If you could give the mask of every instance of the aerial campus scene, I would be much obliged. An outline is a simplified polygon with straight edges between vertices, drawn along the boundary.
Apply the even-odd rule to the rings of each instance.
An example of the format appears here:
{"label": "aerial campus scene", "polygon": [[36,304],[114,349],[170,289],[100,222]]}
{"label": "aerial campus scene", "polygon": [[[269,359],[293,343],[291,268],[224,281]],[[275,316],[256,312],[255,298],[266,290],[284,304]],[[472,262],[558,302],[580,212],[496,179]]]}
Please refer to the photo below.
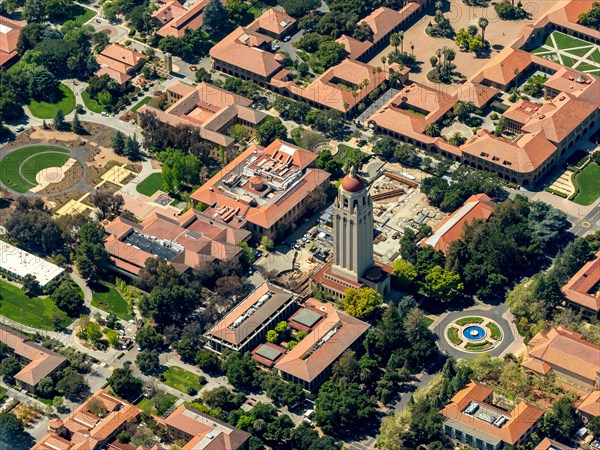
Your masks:
{"label": "aerial campus scene", "polygon": [[455,450],[560,450],[600,448],[600,2],[572,0],[0,0],[0,450]]}

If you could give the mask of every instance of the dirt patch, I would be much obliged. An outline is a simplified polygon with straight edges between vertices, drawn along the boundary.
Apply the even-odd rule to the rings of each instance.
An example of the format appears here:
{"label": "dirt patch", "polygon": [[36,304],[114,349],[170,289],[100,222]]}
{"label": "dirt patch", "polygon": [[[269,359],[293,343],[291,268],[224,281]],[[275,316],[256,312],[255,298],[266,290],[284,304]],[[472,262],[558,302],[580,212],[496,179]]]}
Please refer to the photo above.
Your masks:
{"label": "dirt patch", "polygon": [[37,128],[31,133],[30,138],[33,139],[49,142],[53,141],[56,142],[80,142],[80,146],[84,142],[81,136],[75,133],[71,132],[62,132],[49,129]]}
{"label": "dirt patch", "polygon": [[54,212],[59,209],[66,204],[71,200],[77,200],[87,193],[83,191],[72,191],[69,192],[50,197],[44,197],[43,199],[47,207]]}
{"label": "dirt patch", "polygon": [[122,164],[129,164],[130,162],[128,158],[124,156],[117,155],[112,148],[100,146],[98,148],[99,151],[95,153],[93,157],[93,161],[97,166],[101,168],[106,166],[109,161],[115,161]]}
{"label": "dirt patch", "polygon": [[53,183],[47,186],[43,189],[38,192],[41,194],[51,194],[63,191],[73,186],[80,181],[83,176],[83,167],[80,162],[76,162],[65,172],[65,176],[61,181],[57,183]]}
{"label": "dirt patch", "polygon": [[152,169],[161,169],[162,167],[162,165],[157,160],[153,159],[151,161],[151,165]]}

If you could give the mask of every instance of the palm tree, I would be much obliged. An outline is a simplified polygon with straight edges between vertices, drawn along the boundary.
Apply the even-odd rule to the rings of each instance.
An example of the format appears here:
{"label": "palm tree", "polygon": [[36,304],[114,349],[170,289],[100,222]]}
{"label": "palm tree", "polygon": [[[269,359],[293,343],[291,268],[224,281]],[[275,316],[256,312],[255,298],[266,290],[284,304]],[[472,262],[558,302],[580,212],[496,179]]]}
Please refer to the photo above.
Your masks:
{"label": "palm tree", "polygon": [[414,56],[414,49],[415,47],[413,43],[411,42],[410,41],[411,55]]}
{"label": "palm tree", "polygon": [[519,86],[518,85],[518,76],[520,72],[521,71],[517,68],[515,68],[513,72],[515,75],[515,87]]}
{"label": "palm tree", "polygon": [[424,131],[426,135],[433,137],[441,136],[440,135],[440,129],[437,123],[433,122],[435,123],[430,123],[426,126]]}
{"label": "palm tree", "polygon": [[478,23],[478,24],[482,31],[482,40],[485,44],[485,32],[487,27],[489,23],[488,19],[485,17],[483,16],[479,18]]}
{"label": "palm tree", "polygon": [[401,47],[401,53],[404,54],[403,46],[404,32],[400,31],[397,34],[399,38]]}
{"label": "palm tree", "polygon": [[448,140],[449,143],[456,146],[459,146],[463,144],[465,140],[464,136],[459,132],[457,131],[452,134]]}
{"label": "palm tree", "polygon": [[387,62],[387,58],[386,56],[382,56],[381,59],[382,64],[383,62],[383,68],[385,71],[385,67]]}
{"label": "palm tree", "polygon": [[392,33],[390,36],[390,45],[392,45],[395,49],[395,53],[398,54],[398,47],[400,43],[400,37],[398,33]]}

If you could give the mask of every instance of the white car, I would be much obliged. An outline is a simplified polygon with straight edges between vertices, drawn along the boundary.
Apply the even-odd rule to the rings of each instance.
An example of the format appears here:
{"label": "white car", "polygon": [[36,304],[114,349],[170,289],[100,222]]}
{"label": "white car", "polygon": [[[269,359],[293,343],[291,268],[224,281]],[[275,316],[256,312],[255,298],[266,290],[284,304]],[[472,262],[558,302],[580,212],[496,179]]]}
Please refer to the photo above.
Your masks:
{"label": "white car", "polygon": [[24,126],[20,125],[19,125],[14,129],[18,132],[21,132],[25,130]]}
{"label": "white car", "polygon": [[287,36],[282,40],[285,42],[287,42],[291,40],[291,36]]}
{"label": "white car", "polygon": [[101,114],[101,116],[106,117],[108,116],[108,113],[105,111],[104,110]]}

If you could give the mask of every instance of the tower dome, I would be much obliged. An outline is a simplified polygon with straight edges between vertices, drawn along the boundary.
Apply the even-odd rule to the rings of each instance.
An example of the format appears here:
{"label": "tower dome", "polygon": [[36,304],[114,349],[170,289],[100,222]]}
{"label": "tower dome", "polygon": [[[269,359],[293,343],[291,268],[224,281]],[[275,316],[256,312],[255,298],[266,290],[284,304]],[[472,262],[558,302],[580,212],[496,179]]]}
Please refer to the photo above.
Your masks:
{"label": "tower dome", "polygon": [[342,189],[348,192],[354,193],[359,192],[365,188],[366,184],[364,179],[355,172],[354,167],[350,173],[346,175],[342,181],[341,185]]}

